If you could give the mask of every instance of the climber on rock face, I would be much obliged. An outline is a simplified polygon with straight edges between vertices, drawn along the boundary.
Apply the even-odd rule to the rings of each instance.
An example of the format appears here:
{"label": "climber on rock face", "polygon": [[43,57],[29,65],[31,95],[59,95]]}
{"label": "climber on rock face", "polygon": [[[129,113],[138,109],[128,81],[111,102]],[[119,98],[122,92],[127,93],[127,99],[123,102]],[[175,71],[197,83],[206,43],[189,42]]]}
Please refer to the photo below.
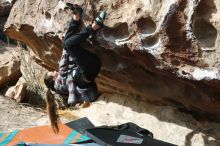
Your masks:
{"label": "climber on rock face", "polygon": [[[90,35],[94,33],[98,30],[104,27],[103,23],[106,17],[106,12],[102,11],[92,24],[86,27],[81,31],[77,32],[82,21],[83,10],[79,5],[67,3],[65,9],[67,13],[71,14],[72,19],[69,25],[69,28],[64,38],[64,46],[60,62],[59,63],[59,72],[47,72],[44,76],[44,81],[49,90],[48,89],[47,95],[48,107],[51,101],[50,97],[53,98],[50,90],[54,91],[59,94],[68,95],[68,105],[74,105],[79,102],[84,102],[84,104],[88,104],[96,99],[99,95],[95,79],[100,71],[101,69],[101,61],[97,55],[81,47],[80,44],[85,41]],[[55,119],[55,124],[51,120],[52,127],[56,129],[57,122]],[[55,116],[56,112],[53,111],[54,114]],[[52,111],[49,108],[48,111]],[[50,118],[50,112],[49,115]]]}

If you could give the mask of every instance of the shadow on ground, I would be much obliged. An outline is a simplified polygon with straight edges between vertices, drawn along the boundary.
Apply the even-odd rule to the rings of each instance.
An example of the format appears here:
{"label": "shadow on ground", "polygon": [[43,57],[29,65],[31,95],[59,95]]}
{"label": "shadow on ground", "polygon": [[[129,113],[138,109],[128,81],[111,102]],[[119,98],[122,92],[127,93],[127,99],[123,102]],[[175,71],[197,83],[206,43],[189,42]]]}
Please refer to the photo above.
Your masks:
{"label": "shadow on ground", "polygon": [[[110,103],[114,103],[122,106],[126,108],[130,108],[131,110],[140,114],[149,114],[158,119],[159,121],[164,122],[171,123],[185,127],[189,129],[191,129],[186,135],[182,135],[183,137],[185,136],[185,146],[191,146],[196,144],[192,144],[192,142],[198,141],[198,137],[203,140],[203,143],[207,146],[216,146],[220,145],[220,123],[216,123],[212,121],[208,120],[204,120],[200,121],[194,118],[192,114],[183,112],[178,110],[177,108],[168,106],[155,105],[148,103],[144,101],[139,101],[133,97],[123,96],[125,95],[119,96],[121,95],[114,96],[114,94],[109,93],[111,94],[102,94],[98,100],[99,101]],[[173,131],[174,134],[179,131]],[[157,126],[156,124],[155,127]]]}

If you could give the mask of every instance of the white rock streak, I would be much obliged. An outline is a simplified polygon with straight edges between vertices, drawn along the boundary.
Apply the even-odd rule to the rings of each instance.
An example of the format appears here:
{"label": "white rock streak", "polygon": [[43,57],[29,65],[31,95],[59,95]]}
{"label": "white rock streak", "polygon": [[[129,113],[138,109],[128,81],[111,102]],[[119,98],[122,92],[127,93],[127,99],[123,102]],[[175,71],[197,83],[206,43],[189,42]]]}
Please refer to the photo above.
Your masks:
{"label": "white rock streak", "polygon": [[177,75],[180,77],[185,78],[196,80],[211,80],[215,79],[220,80],[220,71],[216,69],[206,69],[195,67],[187,66],[183,68],[182,68],[177,71]]}
{"label": "white rock streak", "polygon": [[195,68],[195,69],[192,73],[193,78],[197,80],[208,79],[220,79],[220,78],[219,74],[220,75],[218,70],[217,69],[209,70],[199,68]]}
{"label": "white rock streak", "polygon": [[41,24],[40,22],[41,27],[47,30],[51,28],[52,27],[53,19],[48,19],[44,18],[46,19],[42,19]]}
{"label": "white rock streak", "polygon": [[12,0],[5,0],[10,3],[11,3]]}

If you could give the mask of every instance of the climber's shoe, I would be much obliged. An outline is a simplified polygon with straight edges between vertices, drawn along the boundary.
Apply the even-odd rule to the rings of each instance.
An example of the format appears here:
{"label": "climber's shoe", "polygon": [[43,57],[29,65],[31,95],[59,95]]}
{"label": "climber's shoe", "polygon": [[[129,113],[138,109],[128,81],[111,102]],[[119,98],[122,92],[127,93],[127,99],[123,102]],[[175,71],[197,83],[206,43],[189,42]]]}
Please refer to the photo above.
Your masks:
{"label": "climber's shoe", "polygon": [[106,11],[102,11],[99,15],[95,20],[96,22],[101,28],[106,27],[104,24],[104,22],[106,18],[107,14]]}
{"label": "climber's shoe", "polygon": [[80,8],[80,6],[76,4],[66,3],[66,7],[63,9],[70,9],[71,10],[73,14],[75,14],[79,13],[80,15],[80,19],[82,19],[83,14],[83,10],[81,6]]}

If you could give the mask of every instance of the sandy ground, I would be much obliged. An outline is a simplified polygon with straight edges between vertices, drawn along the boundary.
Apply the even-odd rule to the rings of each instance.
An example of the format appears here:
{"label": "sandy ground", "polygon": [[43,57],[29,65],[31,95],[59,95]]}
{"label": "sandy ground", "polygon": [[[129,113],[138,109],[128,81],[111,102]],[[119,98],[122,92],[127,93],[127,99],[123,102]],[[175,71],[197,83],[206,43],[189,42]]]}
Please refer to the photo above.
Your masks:
{"label": "sandy ground", "polygon": [[[59,112],[61,116],[66,118],[62,118],[63,123],[73,120],[80,117],[87,117],[95,126],[106,125],[116,125],[128,122],[133,122],[140,126],[149,130],[154,134],[154,138],[182,146],[220,146],[220,123],[216,123],[208,121],[196,121],[191,115],[179,112],[179,111],[172,107],[151,105],[141,101],[137,101],[134,99],[117,95],[107,94],[103,94],[96,102],[92,103],[90,107],[86,108],[81,108],[62,111]],[[17,103],[2,96],[0,96],[0,113],[1,117],[0,124],[0,132],[5,131],[6,132],[27,127],[47,124],[47,117],[44,110],[40,109],[33,108],[29,106],[25,106]]]}
{"label": "sandy ground", "polygon": [[[8,132],[17,129],[21,129],[29,127],[37,126],[42,125],[47,125],[48,123],[47,115],[46,115],[45,111],[39,108],[34,108],[30,106],[19,104],[15,102],[14,101],[4,97],[5,96],[0,96],[0,116],[1,114],[0,123],[0,132]],[[68,120],[63,118],[62,117],[62,122],[68,122]]]}
{"label": "sandy ground", "polygon": [[147,103],[131,97],[129,97],[105,93],[101,95],[101,97],[88,108],[83,108],[76,110],[69,111],[74,115],[83,117],[84,116],[88,118],[92,121],[94,125],[98,126],[103,125],[115,125],[122,124],[128,122],[132,122],[140,126],[149,130],[154,134],[154,138],[182,146],[220,146],[220,123],[216,123],[209,121],[199,121],[194,118],[189,114],[179,112],[176,108],[168,106],[158,106]]}
{"label": "sandy ground", "polygon": [[22,105],[17,103],[2,96],[0,96],[0,113],[1,117],[0,124],[0,131],[11,131],[16,129],[19,128],[31,127],[37,125],[42,125],[47,124],[47,117],[45,113],[41,110],[37,110],[31,107],[27,106],[22,106]]}

